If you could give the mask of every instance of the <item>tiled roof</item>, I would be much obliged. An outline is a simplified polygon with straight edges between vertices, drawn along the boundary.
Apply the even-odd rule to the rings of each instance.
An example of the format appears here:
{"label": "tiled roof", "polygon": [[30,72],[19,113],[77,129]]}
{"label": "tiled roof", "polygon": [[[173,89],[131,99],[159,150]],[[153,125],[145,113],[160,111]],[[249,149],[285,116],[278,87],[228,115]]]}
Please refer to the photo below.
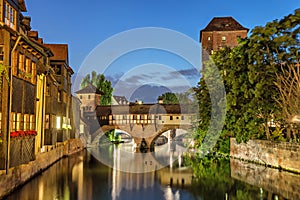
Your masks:
{"label": "tiled roof", "polygon": [[228,31],[243,30],[250,30],[244,27],[240,24],[232,17],[214,17],[206,27],[202,30],[201,31]]}
{"label": "tiled roof", "polygon": [[103,94],[103,92],[102,92],[95,87],[94,85],[90,84],[89,85],[82,89],[74,93],[79,94],[96,94],[94,93],[99,94]]}
{"label": "tiled roof", "polygon": [[113,98],[117,101],[118,104],[126,104],[130,102],[125,98],[127,97],[124,96],[115,96],[114,94]]}
{"label": "tiled roof", "polygon": [[54,55],[54,56],[50,58],[50,60],[63,61],[65,61],[68,65],[68,44],[45,44],[43,45],[49,48],[50,48]]}
{"label": "tiled roof", "polygon": [[122,105],[102,106],[97,106],[96,110],[98,117],[99,115],[104,116],[106,116],[112,114],[162,114],[166,113],[171,114],[186,114],[191,113],[189,107],[189,105],[169,104],[133,104],[129,105]]}

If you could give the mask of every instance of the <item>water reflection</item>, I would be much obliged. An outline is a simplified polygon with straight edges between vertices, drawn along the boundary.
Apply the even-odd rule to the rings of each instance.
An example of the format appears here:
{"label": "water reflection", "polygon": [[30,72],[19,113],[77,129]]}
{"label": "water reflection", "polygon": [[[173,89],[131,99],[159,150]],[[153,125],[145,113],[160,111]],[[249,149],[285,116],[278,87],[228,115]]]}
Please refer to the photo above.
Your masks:
{"label": "water reflection", "polygon": [[[282,185],[286,185],[289,190],[297,190],[299,187],[299,177],[289,173],[277,171],[278,176],[274,180],[274,172],[270,173],[238,162],[225,160],[217,161],[200,160],[193,158],[181,158],[181,165],[188,162],[192,167],[179,167],[179,161],[173,164],[173,168],[166,167],[159,170],[146,173],[133,173],[123,172],[116,169],[117,167],[112,168],[108,167],[100,162],[87,151],[82,152],[60,160],[40,175],[36,177],[17,191],[7,198],[10,199],[19,199],[30,200],[77,199],[81,200],[106,199],[118,200],[121,199],[165,199],[169,200],[184,199],[281,199],[285,198],[292,199],[299,199],[299,192],[290,192],[287,194],[282,190],[275,190],[269,187],[285,188]],[[114,159],[115,165],[120,165],[124,163],[118,161],[118,147],[112,144],[109,151]]]}

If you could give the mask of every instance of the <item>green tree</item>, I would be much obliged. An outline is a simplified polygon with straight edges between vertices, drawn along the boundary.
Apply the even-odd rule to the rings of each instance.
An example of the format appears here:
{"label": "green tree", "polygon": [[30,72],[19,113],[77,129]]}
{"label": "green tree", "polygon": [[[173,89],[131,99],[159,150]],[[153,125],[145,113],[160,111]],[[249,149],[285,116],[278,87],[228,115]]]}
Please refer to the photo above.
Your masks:
{"label": "green tree", "polygon": [[110,105],[112,100],[112,96],[113,88],[111,82],[105,78],[106,77],[102,74],[96,74],[98,73],[94,71],[93,70],[91,74],[92,75],[88,74],[83,78],[80,86],[83,88],[91,84],[93,85],[102,92],[105,93],[101,96],[100,101],[100,105]]}
{"label": "green tree", "polygon": [[[266,24],[267,26],[255,27],[249,37],[245,39],[240,39],[240,45],[232,49],[225,48],[217,52],[212,57],[215,64],[219,69],[223,78],[225,84],[227,105],[226,106],[226,115],[225,126],[221,135],[225,138],[229,136],[235,136],[239,142],[248,140],[252,138],[262,138],[271,139],[271,133],[269,123],[272,120],[277,120],[279,114],[282,110],[278,103],[279,90],[275,83],[279,75],[283,73],[280,66],[284,63],[287,67],[289,63],[296,63],[299,54],[300,34],[300,11],[296,10],[294,13],[285,17],[281,20],[275,20]],[[195,90],[199,101],[200,119],[198,133],[207,129],[209,120],[213,114],[210,109],[212,99],[209,95],[211,89],[208,90],[207,81],[203,79],[208,71],[203,73],[203,76]],[[200,141],[203,136],[199,137]]]}
{"label": "green tree", "polygon": [[158,97],[158,99],[163,100],[163,103],[166,104],[178,104],[179,102],[179,101],[175,93],[169,92],[167,92],[163,94]]}

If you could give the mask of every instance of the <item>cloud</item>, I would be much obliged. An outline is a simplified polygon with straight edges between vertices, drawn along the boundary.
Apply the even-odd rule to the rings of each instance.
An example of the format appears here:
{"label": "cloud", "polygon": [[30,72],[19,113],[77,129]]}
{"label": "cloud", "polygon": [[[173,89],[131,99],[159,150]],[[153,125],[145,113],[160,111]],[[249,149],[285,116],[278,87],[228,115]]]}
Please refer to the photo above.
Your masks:
{"label": "cloud", "polygon": [[179,73],[184,76],[190,77],[191,78],[195,78],[200,77],[200,73],[199,72],[196,68],[188,68],[190,69],[185,69],[179,70],[175,72],[171,72],[171,75],[175,75],[175,74]]}

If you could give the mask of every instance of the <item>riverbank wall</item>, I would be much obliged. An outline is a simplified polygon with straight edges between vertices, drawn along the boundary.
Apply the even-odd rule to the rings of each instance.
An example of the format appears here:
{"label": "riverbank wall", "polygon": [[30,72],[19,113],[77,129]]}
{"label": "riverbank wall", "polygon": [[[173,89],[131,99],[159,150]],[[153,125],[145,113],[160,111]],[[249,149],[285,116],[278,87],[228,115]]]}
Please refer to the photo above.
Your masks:
{"label": "riverbank wall", "polygon": [[235,138],[230,138],[230,157],[251,162],[263,165],[270,167],[281,169],[292,172],[300,173],[300,144],[298,143],[281,142],[277,142],[262,140],[250,140],[246,143],[242,143],[238,144]]}
{"label": "riverbank wall", "polygon": [[36,159],[26,164],[18,165],[20,166],[10,168],[7,172],[4,170],[0,170],[0,199],[2,198],[31,179],[32,178],[37,175],[63,157],[68,156],[79,151],[83,150],[84,146],[80,139],[71,139],[64,142],[58,143],[54,146],[46,146],[43,153],[36,154]]}
{"label": "riverbank wall", "polygon": [[276,195],[280,195],[286,199],[300,199],[300,181],[299,183],[300,175],[298,174],[292,173],[285,171],[281,171],[277,169],[265,167],[266,166],[251,163],[235,159],[230,159],[231,177],[254,186],[261,188],[260,193],[268,192],[269,196],[273,197],[273,200]]}

